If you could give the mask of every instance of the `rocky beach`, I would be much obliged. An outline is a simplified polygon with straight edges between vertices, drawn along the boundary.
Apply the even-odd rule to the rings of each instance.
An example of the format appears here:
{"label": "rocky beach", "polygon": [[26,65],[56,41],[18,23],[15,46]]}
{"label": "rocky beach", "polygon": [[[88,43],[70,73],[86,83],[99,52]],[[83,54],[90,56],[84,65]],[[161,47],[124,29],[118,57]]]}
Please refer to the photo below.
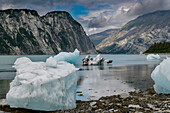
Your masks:
{"label": "rocky beach", "polygon": [[36,111],[24,109],[14,108],[10,108],[10,106],[5,102],[1,102],[0,107],[0,111],[10,112],[15,113],[95,113],[93,112],[102,113],[115,113],[113,112],[122,113],[126,113],[137,112],[135,113],[141,112],[145,112],[149,113],[156,112],[154,113],[161,112],[170,112],[170,94],[157,94],[152,87],[144,91],[140,90],[137,90],[133,92],[129,92],[129,94],[123,93],[119,95],[108,96],[106,97],[101,97],[101,98],[97,100],[85,101],[77,100],[76,103],[77,107],[75,109],[67,110],[63,110],[47,112],[43,111]]}

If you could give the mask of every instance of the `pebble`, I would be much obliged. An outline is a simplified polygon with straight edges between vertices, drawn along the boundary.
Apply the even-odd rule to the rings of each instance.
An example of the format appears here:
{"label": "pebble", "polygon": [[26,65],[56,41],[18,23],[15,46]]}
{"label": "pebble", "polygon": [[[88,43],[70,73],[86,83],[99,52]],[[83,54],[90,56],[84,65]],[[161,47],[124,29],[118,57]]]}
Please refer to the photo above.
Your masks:
{"label": "pebble", "polygon": [[125,98],[129,97],[129,94],[125,93],[121,93],[123,94],[120,94],[120,98]]}
{"label": "pebble", "polygon": [[149,108],[153,108],[155,107],[151,104],[149,103],[147,104]]}
{"label": "pebble", "polygon": [[127,107],[132,108],[142,108],[138,105],[133,105],[131,104]]}
{"label": "pebble", "polygon": [[91,102],[90,105],[91,107],[95,105],[97,103],[95,102]]}

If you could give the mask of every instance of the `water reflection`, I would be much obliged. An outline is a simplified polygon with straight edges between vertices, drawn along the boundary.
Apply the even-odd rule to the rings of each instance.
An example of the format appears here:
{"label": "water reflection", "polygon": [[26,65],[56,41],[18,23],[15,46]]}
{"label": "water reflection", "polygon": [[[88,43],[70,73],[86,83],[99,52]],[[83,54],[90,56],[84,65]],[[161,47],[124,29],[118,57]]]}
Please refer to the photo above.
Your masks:
{"label": "water reflection", "polygon": [[89,66],[83,67],[83,70],[85,71],[80,71],[78,72],[79,78],[77,89],[78,91],[82,91],[82,92],[84,96],[78,96],[77,94],[77,99],[86,100],[97,99],[101,97],[101,95],[104,96],[123,93],[135,90],[136,89],[141,89],[143,90],[153,86],[153,82],[150,76],[151,72],[152,72],[156,65],[153,65],[152,67],[149,65],[133,65],[129,66],[115,66],[117,67],[109,66]]}
{"label": "water reflection", "polygon": [[0,99],[4,99],[6,96],[7,91],[8,92],[10,86],[10,82],[13,80],[0,80]]}

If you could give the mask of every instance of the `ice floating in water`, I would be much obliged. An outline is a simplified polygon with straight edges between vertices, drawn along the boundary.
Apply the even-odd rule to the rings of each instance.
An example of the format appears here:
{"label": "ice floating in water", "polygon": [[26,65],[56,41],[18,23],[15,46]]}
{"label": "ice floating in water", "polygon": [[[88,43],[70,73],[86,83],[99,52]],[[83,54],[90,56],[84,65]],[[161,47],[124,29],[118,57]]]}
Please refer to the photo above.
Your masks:
{"label": "ice floating in water", "polygon": [[83,59],[82,60],[82,65],[103,65],[105,61],[107,63],[112,63],[112,60],[106,60],[99,55],[101,54],[99,54],[94,58],[93,58],[89,56],[87,56]]}
{"label": "ice floating in water", "polygon": [[76,49],[75,50],[73,53],[69,52],[61,52],[57,55],[53,57],[56,59],[57,59],[58,63],[60,61],[64,61],[68,62],[72,64],[76,64],[76,62],[79,56],[80,52]]}
{"label": "ice floating in water", "polygon": [[160,57],[157,53],[156,55],[154,54],[151,54],[147,55],[146,59],[149,60],[156,60],[160,59]]}
{"label": "ice floating in water", "polygon": [[170,65],[170,58],[166,58],[168,59],[164,59],[160,64],[160,65],[157,66],[154,70],[151,75],[151,77],[154,81],[155,83],[154,88],[157,93],[161,93],[168,94],[170,93],[170,67],[169,69]]}
{"label": "ice floating in water", "polygon": [[71,109],[76,107],[76,89],[77,79],[75,73],[77,69],[74,65],[66,62],[60,61],[62,62],[57,62],[55,58],[51,57],[46,60],[46,62],[33,62],[28,58],[24,57],[22,58],[18,58],[14,64],[15,69],[17,70],[15,79],[10,83],[10,89],[6,97],[7,103],[11,106],[9,107],[19,108],[23,108],[37,110],[50,111],[66,109]]}

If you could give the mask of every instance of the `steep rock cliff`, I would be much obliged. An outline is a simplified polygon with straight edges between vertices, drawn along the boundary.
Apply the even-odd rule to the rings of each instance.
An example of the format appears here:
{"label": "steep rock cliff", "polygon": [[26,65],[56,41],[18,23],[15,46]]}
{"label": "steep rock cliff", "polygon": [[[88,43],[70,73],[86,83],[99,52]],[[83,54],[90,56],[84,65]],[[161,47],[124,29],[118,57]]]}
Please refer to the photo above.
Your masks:
{"label": "steep rock cliff", "polygon": [[35,10],[21,9],[10,9],[8,10],[0,10],[0,54],[19,54],[17,55],[24,54],[56,54],[62,51],[74,51],[75,48],[79,49],[81,53],[96,53],[95,47],[94,46],[90,41],[88,37],[79,23],[73,19],[69,13],[64,11],[58,11],[50,12],[43,16],[40,16]]}

